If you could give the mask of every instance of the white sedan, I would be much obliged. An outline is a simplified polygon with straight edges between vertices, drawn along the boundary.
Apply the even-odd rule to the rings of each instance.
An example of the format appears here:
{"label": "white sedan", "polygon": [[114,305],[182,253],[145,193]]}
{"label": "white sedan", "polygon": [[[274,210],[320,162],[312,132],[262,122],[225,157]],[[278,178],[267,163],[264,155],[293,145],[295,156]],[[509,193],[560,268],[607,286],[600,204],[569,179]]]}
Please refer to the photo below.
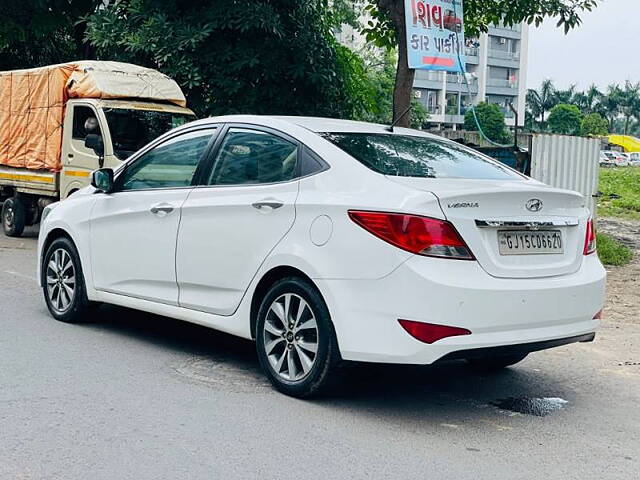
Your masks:
{"label": "white sedan", "polygon": [[39,277],[49,311],[58,320],[72,322],[90,321],[92,305],[109,303],[193,322],[256,341],[259,360],[274,386],[286,394],[303,397],[323,391],[335,376],[336,367],[342,360],[425,365],[441,360],[464,359],[477,366],[496,368],[513,365],[531,352],[565,344],[593,340],[603,308],[605,272],[595,252],[595,231],[582,195],[548,187],[466,147],[420,131],[330,119],[287,117],[229,116],[196,121],[165,134],[129,158],[116,172],[104,168],[93,173],[92,186],[45,210],[39,241]]}

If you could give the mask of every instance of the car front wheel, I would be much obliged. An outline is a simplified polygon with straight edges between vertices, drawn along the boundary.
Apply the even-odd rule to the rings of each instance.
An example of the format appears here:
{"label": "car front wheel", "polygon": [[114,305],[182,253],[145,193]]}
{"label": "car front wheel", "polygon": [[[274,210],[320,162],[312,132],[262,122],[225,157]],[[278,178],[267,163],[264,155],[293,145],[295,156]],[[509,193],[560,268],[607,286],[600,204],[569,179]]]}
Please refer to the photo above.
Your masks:
{"label": "car front wheel", "polygon": [[335,370],[340,360],[336,338],[327,307],[319,292],[306,280],[295,277],[280,279],[271,287],[263,299],[258,312],[256,327],[257,352],[261,366],[276,389],[288,395],[301,398],[308,397],[325,392],[335,380]]}
{"label": "car front wheel", "polygon": [[86,321],[90,305],[86,293],[86,289],[79,256],[73,242],[67,238],[62,237],[53,241],[46,251],[42,265],[43,277],[43,291],[46,303],[50,313],[56,319],[64,322],[75,323]]}

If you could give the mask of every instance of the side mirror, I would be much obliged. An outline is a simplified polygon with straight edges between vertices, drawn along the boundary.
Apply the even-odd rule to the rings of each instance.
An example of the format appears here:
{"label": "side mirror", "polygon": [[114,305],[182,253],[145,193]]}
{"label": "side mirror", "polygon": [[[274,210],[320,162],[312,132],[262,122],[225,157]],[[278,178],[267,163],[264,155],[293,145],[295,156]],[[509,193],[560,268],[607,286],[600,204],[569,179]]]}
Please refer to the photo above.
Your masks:
{"label": "side mirror", "polygon": [[104,162],[104,145],[102,136],[97,134],[90,134],[86,135],[84,144],[86,148],[93,150],[99,158],[99,165],[101,169]]}
{"label": "side mirror", "polygon": [[112,192],[114,184],[114,173],[112,169],[108,168],[103,168],[93,172],[91,179],[91,185],[99,191],[107,194]]}

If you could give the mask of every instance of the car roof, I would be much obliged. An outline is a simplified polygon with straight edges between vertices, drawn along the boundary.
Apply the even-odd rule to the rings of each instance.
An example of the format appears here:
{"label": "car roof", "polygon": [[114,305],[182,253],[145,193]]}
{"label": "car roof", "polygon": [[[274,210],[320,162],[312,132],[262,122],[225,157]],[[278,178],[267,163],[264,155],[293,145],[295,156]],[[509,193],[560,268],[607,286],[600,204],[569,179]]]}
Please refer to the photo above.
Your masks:
{"label": "car roof", "polygon": [[389,126],[385,125],[358,121],[329,118],[315,117],[291,116],[244,115],[243,115],[230,115],[226,116],[211,117],[187,124],[187,125],[208,124],[213,122],[220,123],[244,123],[277,127],[278,123],[284,123],[304,128],[315,133],[362,133],[399,134],[419,136],[423,136],[435,139],[446,141],[443,137],[438,136],[419,130],[396,127],[393,132],[389,132]]}

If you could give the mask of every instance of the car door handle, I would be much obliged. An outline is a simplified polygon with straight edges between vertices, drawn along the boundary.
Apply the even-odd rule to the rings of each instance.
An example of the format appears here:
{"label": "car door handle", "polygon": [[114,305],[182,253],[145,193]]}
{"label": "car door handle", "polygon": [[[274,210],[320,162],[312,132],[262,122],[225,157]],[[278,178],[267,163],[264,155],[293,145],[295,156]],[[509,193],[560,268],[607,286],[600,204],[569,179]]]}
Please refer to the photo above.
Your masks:
{"label": "car door handle", "polygon": [[174,207],[170,205],[165,203],[163,203],[152,206],[150,210],[151,213],[157,215],[166,215],[170,213],[174,210]]}
{"label": "car door handle", "polygon": [[266,209],[268,208],[272,210],[278,209],[284,205],[284,202],[277,200],[273,199],[275,200],[265,200],[253,203],[252,206],[257,209],[260,210]]}

